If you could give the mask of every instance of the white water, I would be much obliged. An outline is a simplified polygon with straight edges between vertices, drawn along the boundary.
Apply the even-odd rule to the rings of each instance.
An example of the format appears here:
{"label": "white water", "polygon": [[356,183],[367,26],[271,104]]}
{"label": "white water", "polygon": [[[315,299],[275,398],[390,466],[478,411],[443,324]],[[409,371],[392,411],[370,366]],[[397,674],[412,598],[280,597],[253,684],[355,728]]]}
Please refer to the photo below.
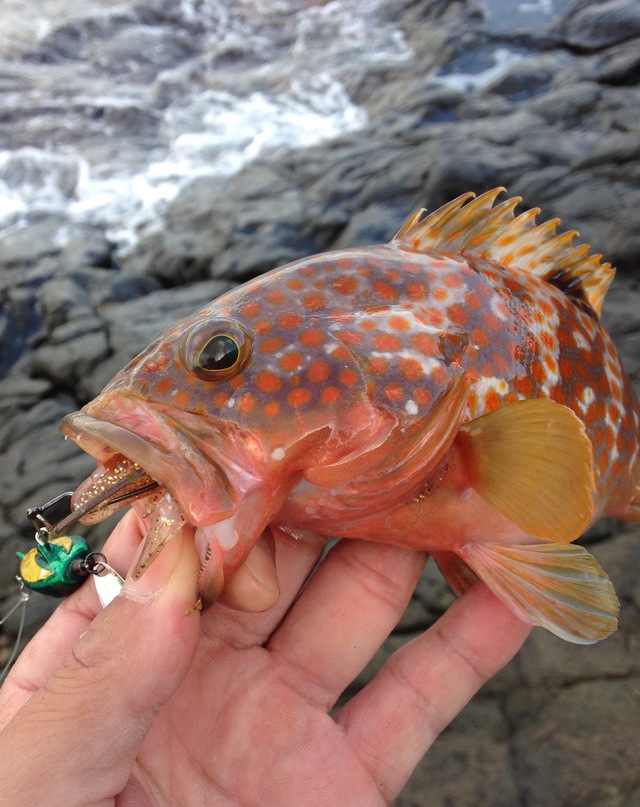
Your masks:
{"label": "white water", "polygon": [[[206,81],[212,88],[203,90],[201,81],[192,90],[185,79],[183,96],[160,111],[162,142],[135,165],[114,163],[92,165],[84,153],[57,150],[55,141],[43,147],[0,151],[0,228],[20,225],[20,214],[35,210],[64,212],[79,220],[94,222],[112,229],[112,236],[120,243],[129,241],[135,225],[157,214],[158,208],[172,198],[186,180],[198,175],[223,176],[235,173],[253,159],[281,148],[294,149],[310,146],[360,128],[368,121],[365,111],[353,104],[339,75],[365,69],[373,60],[402,61],[411,56],[400,30],[378,20],[377,10],[384,0],[339,0],[311,8],[304,0],[203,0],[182,0],[177,6],[185,26],[198,25],[190,43],[198,53],[240,51],[243,57],[238,67],[240,92],[216,88],[215,66]],[[25,19],[22,0],[9,0],[6,17],[0,11],[0,58],[39,42],[65,14],[74,23],[79,14],[73,3],[66,7],[55,0],[47,0],[39,7],[42,17]],[[85,98],[86,104],[111,109],[137,109],[140,99],[127,96],[127,89],[114,80],[109,97]],[[274,16],[284,24],[282,47],[277,44],[278,30],[274,30]],[[247,91],[247,75],[253,73],[256,89]],[[104,15],[120,10],[127,7],[107,4]],[[85,13],[100,14],[95,3]]]}
{"label": "white water", "polygon": [[[101,54],[100,28],[121,16],[141,35],[150,55],[176,39],[174,29],[139,22],[132,2],[44,0],[38,4],[39,16],[26,12],[33,7],[24,0],[3,0],[4,9],[0,9],[0,65],[19,58],[67,20],[70,24],[91,17],[98,31],[94,41],[76,43],[80,55],[63,66],[87,95],[73,97],[73,108],[102,109],[107,113],[151,112],[160,123],[150,149],[132,148],[125,141],[112,157],[101,160],[73,140],[62,146],[55,135],[34,147],[0,150],[0,230],[21,226],[23,214],[35,211],[60,212],[76,220],[103,225],[118,246],[131,244],[137,226],[154,218],[188,180],[196,176],[230,176],[254,159],[281,149],[305,148],[366,126],[367,112],[352,101],[346,88],[348,81],[380,63],[401,64],[412,57],[402,32],[381,13],[387,0],[337,0],[312,6],[308,0],[181,0],[175,4],[180,37],[187,38],[196,81],[179,58],[159,71],[151,91],[140,82],[110,77],[110,70],[120,68],[112,53]],[[469,93],[484,87],[523,55],[515,50],[499,47],[490,66],[460,67],[431,78]],[[64,128],[66,98],[54,82],[48,86],[44,80],[41,90],[25,98],[26,103],[49,103],[57,126]],[[543,22],[565,0],[530,0],[517,5],[517,13]],[[178,86],[180,95],[164,104],[155,100],[156,87]],[[484,4],[490,21],[504,0],[487,0]],[[48,74],[46,64],[29,68],[29,77]],[[95,75],[95,66],[105,59],[104,75]],[[109,125],[98,135],[109,143]],[[83,47],[89,64],[83,62]]]}

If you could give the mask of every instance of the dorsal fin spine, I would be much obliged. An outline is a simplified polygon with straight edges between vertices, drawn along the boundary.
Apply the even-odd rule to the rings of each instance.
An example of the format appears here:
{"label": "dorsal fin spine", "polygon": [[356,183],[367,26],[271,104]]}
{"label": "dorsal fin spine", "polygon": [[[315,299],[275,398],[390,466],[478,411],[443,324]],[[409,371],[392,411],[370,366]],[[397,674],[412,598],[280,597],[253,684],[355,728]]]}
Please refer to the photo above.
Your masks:
{"label": "dorsal fin spine", "polygon": [[494,205],[495,199],[505,188],[496,188],[476,197],[471,191],[462,195],[425,217],[423,209],[409,219],[393,240],[402,247],[417,251],[438,249],[481,257],[536,276],[553,284],[553,278],[562,278],[562,283],[555,282],[567,295],[585,300],[599,315],[604,297],[615,273],[610,264],[601,262],[601,255],[589,255],[587,244],[573,244],[577,231],[555,234],[560,219],[552,219],[541,224],[534,223],[540,209],[532,209],[516,216],[514,212],[521,199],[515,197]]}

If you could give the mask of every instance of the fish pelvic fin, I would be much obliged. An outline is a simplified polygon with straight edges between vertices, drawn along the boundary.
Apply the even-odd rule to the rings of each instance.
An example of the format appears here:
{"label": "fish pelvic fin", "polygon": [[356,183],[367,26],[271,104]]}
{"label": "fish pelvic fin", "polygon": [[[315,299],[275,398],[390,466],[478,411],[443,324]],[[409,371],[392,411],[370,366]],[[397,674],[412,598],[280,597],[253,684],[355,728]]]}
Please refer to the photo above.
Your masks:
{"label": "fish pelvic fin", "polygon": [[539,539],[568,543],[574,540],[587,528],[593,517],[595,488],[592,445],[581,420],[567,407],[544,397],[512,403],[462,425],[457,440],[465,458],[470,484],[485,501],[529,535]]}
{"label": "fish pelvic fin", "polygon": [[602,263],[600,254],[590,255],[588,244],[572,244],[578,234],[575,230],[556,235],[559,218],[538,225],[534,221],[540,209],[534,208],[516,216],[514,210],[522,198],[515,197],[494,205],[497,196],[506,189],[499,187],[478,196],[471,192],[462,195],[428,215],[424,209],[414,214],[391,241],[407,249],[421,252],[435,249],[480,257],[536,276],[558,287],[571,297],[585,301],[599,316],[605,296],[616,270],[608,263]]}
{"label": "fish pelvic fin", "polygon": [[581,546],[552,544],[514,545],[510,546],[474,543],[463,545],[459,554],[484,583],[517,615],[530,624],[544,627],[559,637],[578,644],[590,644],[607,637],[616,630],[619,604],[612,584],[594,557]]}

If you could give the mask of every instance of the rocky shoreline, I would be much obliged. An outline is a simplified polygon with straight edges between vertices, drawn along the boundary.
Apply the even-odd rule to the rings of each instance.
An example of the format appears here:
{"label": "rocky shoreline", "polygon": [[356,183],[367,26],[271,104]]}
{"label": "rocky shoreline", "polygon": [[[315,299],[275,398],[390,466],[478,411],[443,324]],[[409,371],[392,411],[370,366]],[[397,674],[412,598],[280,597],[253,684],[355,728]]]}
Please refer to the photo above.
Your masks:
{"label": "rocky shoreline", "polygon": [[[381,60],[367,70],[341,76],[351,97],[368,112],[365,128],[313,147],[263,155],[229,178],[194,177],[155,219],[139,224],[131,244],[114,243],[107,230],[58,213],[28,213],[0,233],[0,503],[0,588],[7,604],[14,595],[15,551],[31,544],[25,509],[73,487],[93,468],[93,462],[57,434],[62,416],[82,405],[162,328],[236,284],[291,259],[333,248],[388,240],[416,207],[434,208],[462,192],[502,185],[542,211],[541,218],[561,217],[563,229],[575,229],[620,270],[605,303],[604,316],[636,387],[640,389],[640,88],[640,7],[630,0],[577,3],[545,31],[495,34],[486,26],[479,3],[402,0],[384,11],[402,30],[413,56],[402,62]],[[632,807],[640,803],[640,529],[605,520],[584,538],[613,580],[623,605],[619,632],[600,645],[584,648],[569,645],[536,630],[517,659],[474,700],[430,753],[396,803],[401,807]],[[452,599],[433,570],[427,571],[403,620],[359,685],[395,646],[428,627]],[[32,152],[22,150],[0,167],[0,179],[14,183],[30,169],[36,189],[57,172],[57,185],[74,194],[76,163],[62,156],[35,167]],[[8,103],[0,107],[0,144],[41,148],[46,132],[38,129],[36,111]],[[464,73],[464,64],[493,58],[500,47],[516,53],[519,59],[494,79],[471,91],[446,77]],[[24,83],[38,67],[60,64],[68,30],[53,31],[25,63]],[[153,110],[141,103],[134,120],[107,121],[118,132],[129,127],[143,133],[153,126]],[[0,97],[13,98],[19,81],[14,63],[0,70]],[[52,608],[43,598],[34,598],[27,613],[31,632]],[[17,623],[11,619],[1,640],[7,646]],[[98,543],[110,525],[99,525],[92,533]],[[166,79],[153,96],[172,91]]]}

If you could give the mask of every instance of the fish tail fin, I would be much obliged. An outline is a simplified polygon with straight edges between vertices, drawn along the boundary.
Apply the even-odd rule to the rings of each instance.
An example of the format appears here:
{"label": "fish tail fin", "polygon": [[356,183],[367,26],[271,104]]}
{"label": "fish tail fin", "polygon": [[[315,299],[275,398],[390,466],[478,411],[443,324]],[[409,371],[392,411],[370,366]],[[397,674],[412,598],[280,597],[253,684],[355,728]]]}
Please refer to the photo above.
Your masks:
{"label": "fish tail fin", "polygon": [[572,231],[556,235],[557,218],[538,225],[534,221],[540,211],[536,208],[515,216],[514,211],[521,199],[515,196],[494,206],[495,199],[505,188],[496,188],[477,197],[471,192],[462,195],[425,217],[422,209],[409,219],[393,240],[408,249],[420,251],[439,248],[489,259],[538,277],[554,285],[568,295],[587,302],[599,316],[605,295],[616,271],[609,263],[601,263],[601,255],[588,255],[589,246],[584,244],[572,245],[577,233]]}
{"label": "fish tail fin", "polygon": [[517,615],[530,624],[544,627],[563,639],[580,644],[590,644],[608,636],[616,630],[619,604],[612,584],[594,557],[581,546],[550,543],[526,545],[474,544],[465,544],[459,551],[460,556],[494,593]]}

